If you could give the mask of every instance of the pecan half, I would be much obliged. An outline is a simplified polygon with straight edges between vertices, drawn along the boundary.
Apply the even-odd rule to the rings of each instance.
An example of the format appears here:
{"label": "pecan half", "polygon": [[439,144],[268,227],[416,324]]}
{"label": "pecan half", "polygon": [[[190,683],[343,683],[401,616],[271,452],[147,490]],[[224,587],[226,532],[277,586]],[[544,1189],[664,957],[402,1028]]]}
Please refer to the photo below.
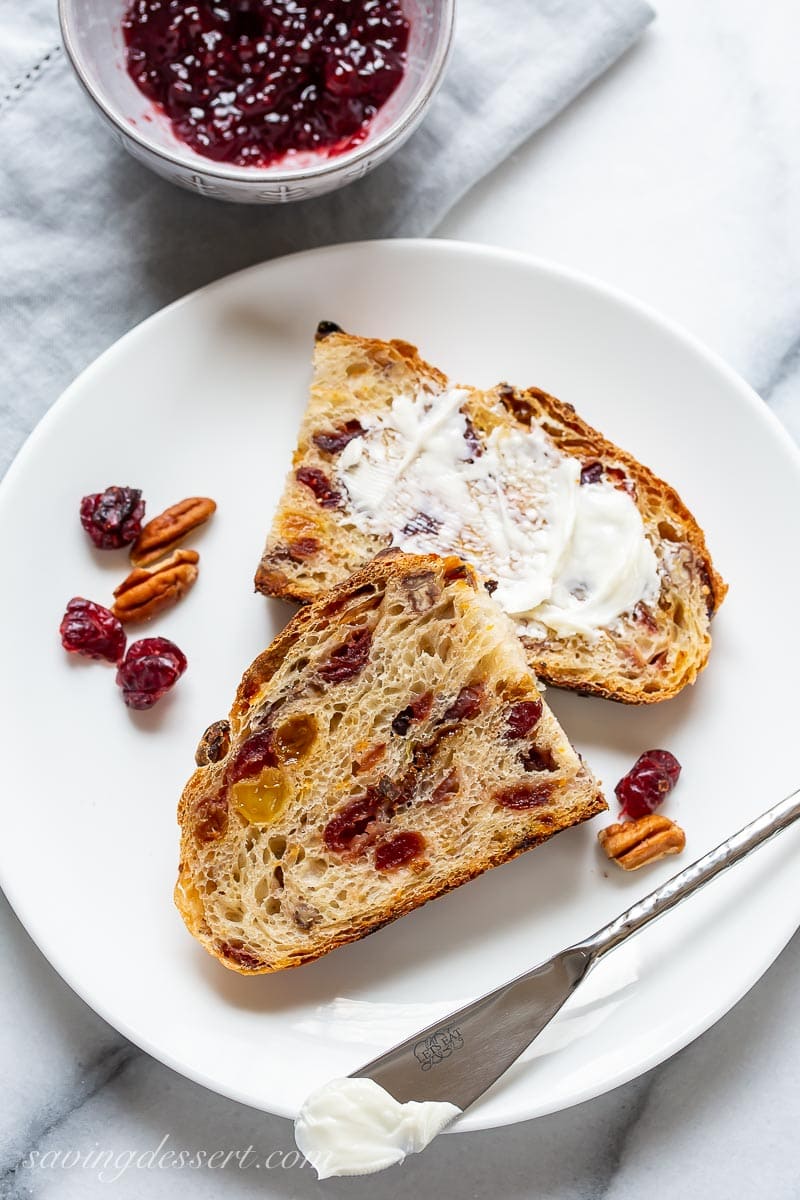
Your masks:
{"label": "pecan half", "polygon": [[134,566],[147,566],[172,552],[175,548],[190,532],[206,522],[216,510],[216,503],[209,498],[191,497],[171,506],[144,526],[131,550],[130,558]]}
{"label": "pecan half", "polygon": [[684,831],[668,818],[657,814],[650,814],[640,819],[612,825],[598,833],[598,839],[606,854],[624,870],[634,870],[667,856],[680,853],[684,849],[686,841]]}
{"label": "pecan half", "polygon": [[136,567],[114,591],[115,602],[111,610],[122,623],[146,621],[175,604],[197,580],[199,555],[195,550],[178,549],[168,558],[151,567]]}

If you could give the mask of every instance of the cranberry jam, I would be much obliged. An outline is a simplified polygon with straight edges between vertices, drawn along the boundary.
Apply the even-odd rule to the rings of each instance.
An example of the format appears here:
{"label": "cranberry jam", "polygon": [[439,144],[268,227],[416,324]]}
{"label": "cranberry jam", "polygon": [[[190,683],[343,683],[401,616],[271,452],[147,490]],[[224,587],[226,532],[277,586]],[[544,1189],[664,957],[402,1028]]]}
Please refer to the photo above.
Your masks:
{"label": "cranberry jam", "polygon": [[293,151],[321,151],[329,155],[343,152],[364,139],[369,122],[399,84],[405,67],[409,28],[399,0],[321,0],[317,2],[246,0],[132,0],[123,19],[129,73],[141,91],[160,106],[171,121],[175,135],[203,156],[241,166],[267,167]]}

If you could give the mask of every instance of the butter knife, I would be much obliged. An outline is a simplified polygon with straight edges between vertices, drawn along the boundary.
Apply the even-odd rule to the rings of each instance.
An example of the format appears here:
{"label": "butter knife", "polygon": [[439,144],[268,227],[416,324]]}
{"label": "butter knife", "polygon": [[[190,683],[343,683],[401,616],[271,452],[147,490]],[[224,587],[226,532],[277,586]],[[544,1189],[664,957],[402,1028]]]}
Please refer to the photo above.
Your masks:
{"label": "butter knife", "polygon": [[662,885],[591,936],[425,1028],[352,1073],[352,1077],[372,1079],[399,1101],[447,1101],[464,1110],[493,1085],[540,1033],[601,958],[800,818],[800,788]]}

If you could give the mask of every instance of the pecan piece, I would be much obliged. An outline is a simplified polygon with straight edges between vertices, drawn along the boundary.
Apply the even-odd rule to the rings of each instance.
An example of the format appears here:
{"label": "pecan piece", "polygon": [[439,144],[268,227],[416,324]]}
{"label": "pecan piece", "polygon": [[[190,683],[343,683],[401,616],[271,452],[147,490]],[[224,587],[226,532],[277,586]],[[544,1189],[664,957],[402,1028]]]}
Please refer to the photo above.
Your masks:
{"label": "pecan piece", "polygon": [[203,845],[219,839],[224,835],[227,829],[229,813],[227,796],[224,788],[220,788],[216,792],[202,796],[195,806],[194,813],[194,836],[198,844]]}
{"label": "pecan piece", "polygon": [[414,613],[421,614],[433,607],[441,596],[441,590],[433,570],[428,570],[410,574],[402,577],[399,582],[400,586],[407,596],[409,605]]}
{"label": "pecan piece", "polygon": [[297,926],[304,931],[308,930],[322,919],[322,915],[316,907],[303,901],[299,901],[295,906],[291,914],[292,918]]}
{"label": "pecan piece", "polygon": [[191,497],[171,506],[144,526],[131,550],[130,558],[134,566],[147,566],[170,554],[189,533],[207,521],[216,509],[216,503],[209,498]]}
{"label": "pecan piece", "polygon": [[175,604],[197,580],[199,555],[195,551],[178,549],[168,558],[152,567],[136,567],[114,591],[115,602],[112,611],[122,623],[146,621]]}
{"label": "pecan piece", "polygon": [[686,841],[684,831],[668,818],[657,814],[651,814],[636,820],[612,825],[598,833],[598,839],[606,854],[624,870],[634,870],[667,856],[679,853],[684,849]]}
{"label": "pecan piece", "polygon": [[230,747],[230,723],[227,719],[214,722],[205,730],[195,753],[195,761],[198,766],[205,766],[219,761],[228,754]]}
{"label": "pecan piece", "polygon": [[265,965],[262,960],[243,947],[230,942],[217,942],[217,949],[220,955],[228,962],[232,962],[245,971],[256,971]]}
{"label": "pecan piece", "polygon": [[449,799],[459,791],[461,784],[461,779],[459,769],[454,767],[434,789],[429,798],[429,803],[435,805],[443,802]]}

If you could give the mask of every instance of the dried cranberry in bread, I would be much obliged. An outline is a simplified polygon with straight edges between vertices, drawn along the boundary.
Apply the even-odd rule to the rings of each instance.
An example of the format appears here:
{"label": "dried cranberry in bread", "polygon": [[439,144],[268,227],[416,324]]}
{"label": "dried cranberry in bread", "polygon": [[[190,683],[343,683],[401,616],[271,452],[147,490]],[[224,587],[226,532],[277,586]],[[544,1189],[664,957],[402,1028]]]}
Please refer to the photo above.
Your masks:
{"label": "dried cranberry in bread", "polygon": [[542,699],[512,625],[467,565],[455,558],[407,556],[392,552],[375,560],[320,599],[303,608],[243,676],[229,719],[211,726],[200,743],[197,768],[180,801],[181,859],[175,899],[189,929],[225,966],[249,975],[306,963],[373,930],[607,808],[599,788]]}
{"label": "dried cranberry in bread", "polygon": [[[356,338],[325,322],[318,331],[311,394],[289,476],[256,576],[256,588],[265,594],[303,602],[317,597],[390,544],[414,553],[457,553],[474,564],[493,587],[499,580],[498,601],[513,615],[535,673],[549,683],[630,703],[651,703],[675,695],[705,667],[710,648],[710,620],[727,590],[711,561],[701,529],[674,490],[584,422],[570,406],[535,388],[523,392],[503,384],[488,391],[454,387],[407,343]],[[548,573],[525,580],[539,552],[540,531],[557,539],[562,522],[572,520],[565,556],[554,551]],[[419,417],[419,437],[406,456],[399,431]],[[384,468],[406,473],[386,501]],[[454,514],[441,504],[456,484],[461,491],[461,511]],[[450,432],[440,470],[432,447],[444,428]],[[415,483],[408,465],[423,447],[428,475],[420,469]],[[436,493],[427,505],[418,480],[424,477]],[[491,547],[501,537],[498,572]],[[380,463],[378,453],[395,453],[394,462]]]}

